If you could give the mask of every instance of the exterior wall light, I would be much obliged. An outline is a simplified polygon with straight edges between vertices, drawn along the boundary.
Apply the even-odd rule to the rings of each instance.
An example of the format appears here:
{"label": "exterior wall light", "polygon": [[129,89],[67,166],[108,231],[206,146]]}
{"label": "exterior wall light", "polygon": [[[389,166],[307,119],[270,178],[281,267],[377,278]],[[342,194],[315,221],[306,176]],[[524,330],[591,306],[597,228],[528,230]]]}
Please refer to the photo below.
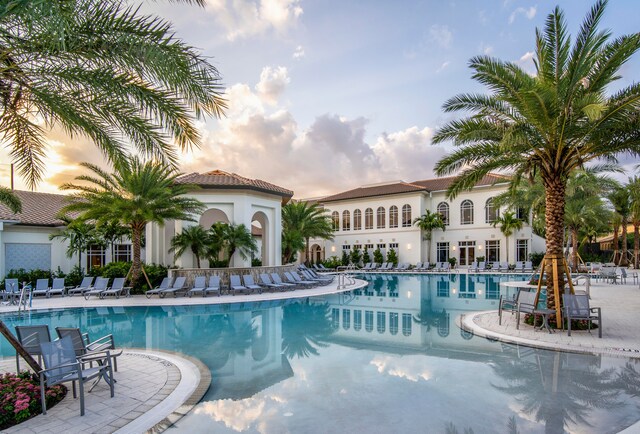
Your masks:
{"label": "exterior wall light", "polygon": [[335,246],[331,246],[331,252],[334,253],[335,253],[336,249],[336,248]]}
{"label": "exterior wall light", "polygon": [[412,248],[412,246],[409,242],[407,245],[407,250],[411,250]]}

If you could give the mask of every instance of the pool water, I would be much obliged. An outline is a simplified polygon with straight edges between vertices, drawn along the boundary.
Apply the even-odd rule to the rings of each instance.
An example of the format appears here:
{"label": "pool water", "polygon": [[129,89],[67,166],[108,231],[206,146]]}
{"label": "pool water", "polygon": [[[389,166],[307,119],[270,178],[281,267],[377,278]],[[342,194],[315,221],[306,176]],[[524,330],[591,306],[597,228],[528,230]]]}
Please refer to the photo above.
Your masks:
{"label": "pool water", "polygon": [[[370,433],[409,432],[538,433],[616,433],[640,420],[640,366],[629,359],[556,352],[505,344],[474,336],[457,328],[455,319],[465,312],[496,309],[500,293],[510,295],[514,288],[499,287],[501,281],[524,279],[514,275],[366,275],[370,283],[366,289],[338,295],[294,300],[202,306],[190,306],[74,309],[38,311],[23,316],[5,315],[1,318],[11,327],[21,324],[47,324],[55,326],[78,326],[95,338],[111,332],[120,346],[178,351],[200,358],[212,371],[212,385],[201,403],[172,429],[176,432],[239,432],[284,433],[366,432]],[[5,340],[0,341],[0,355],[7,357],[15,353]]]}

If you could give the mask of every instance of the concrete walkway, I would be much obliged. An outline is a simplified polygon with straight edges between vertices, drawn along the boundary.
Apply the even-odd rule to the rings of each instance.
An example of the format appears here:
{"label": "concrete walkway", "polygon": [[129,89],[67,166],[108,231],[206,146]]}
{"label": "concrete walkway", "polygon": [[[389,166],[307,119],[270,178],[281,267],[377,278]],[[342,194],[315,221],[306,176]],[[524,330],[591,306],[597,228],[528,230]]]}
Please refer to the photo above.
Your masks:
{"label": "concrete walkway", "polygon": [[[102,380],[91,393],[85,393],[85,416],[80,416],[79,399],[74,399],[69,382],[67,396],[44,415],[39,415],[3,432],[25,434],[94,433],[126,433],[161,432],[189,411],[204,395],[211,382],[210,372],[206,366],[193,358],[168,352],[135,350],[125,350],[118,360],[118,372],[113,373],[117,381],[114,398],[110,398],[109,388]],[[16,367],[14,358],[0,359],[0,372],[15,372]]]}
{"label": "concrete walkway", "polygon": [[603,339],[598,338],[597,330],[591,332],[585,331],[572,331],[570,338],[566,331],[558,330],[553,333],[537,330],[521,321],[520,330],[516,329],[516,316],[508,313],[503,314],[502,326],[498,324],[498,311],[469,313],[461,317],[459,326],[479,336],[495,339],[506,342],[549,349],[640,358],[640,289],[637,284],[617,285],[598,282],[591,285],[591,307],[602,307]]}

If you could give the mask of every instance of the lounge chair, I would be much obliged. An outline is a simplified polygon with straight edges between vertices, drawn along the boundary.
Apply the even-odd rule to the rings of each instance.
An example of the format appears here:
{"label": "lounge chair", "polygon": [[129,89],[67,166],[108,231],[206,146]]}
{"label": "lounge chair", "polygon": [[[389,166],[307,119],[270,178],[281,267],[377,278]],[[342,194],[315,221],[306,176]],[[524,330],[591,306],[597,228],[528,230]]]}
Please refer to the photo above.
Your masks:
{"label": "lounge chair", "polygon": [[468,272],[478,272],[479,266],[478,262],[476,261],[469,266]]}
{"label": "lounge chair", "polygon": [[491,271],[496,272],[498,272],[500,267],[500,263],[496,261],[494,261],[490,263],[490,265]]}
{"label": "lounge chair", "polygon": [[58,294],[64,297],[66,292],[66,288],[64,284],[64,278],[54,278],[52,284],[52,285],[49,289],[47,296],[50,297],[54,295]]}
{"label": "lounge chair", "polygon": [[514,269],[514,272],[524,272],[524,261],[516,261]]}
{"label": "lounge chair", "polygon": [[56,327],[56,332],[59,338],[61,339],[68,336],[72,341],[73,347],[77,357],[86,356],[86,362],[93,362],[89,357],[97,353],[101,353],[107,350],[110,350],[110,356],[113,360],[114,369],[117,373],[117,357],[123,353],[123,349],[116,349],[114,339],[112,334],[105,335],[93,341],[90,340],[88,333],[81,333],[80,328]]}
{"label": "lounge chair", "polygon": [[49,296],[49,279],[37,279],[36,284],[36,288],[32,291],[32,295],[33,297],[41,295],[47,297]]}
{"label": "lounge chair", "polygon": [[273,281],[273,283],[284,287],[285,288],[289,289],[294,290],[298,285],[291,283],[283,282],[280,276],[276,273],[271,273],[271,277]]}
{"label": "lounge chair", "polygon": [[303,276],[304,276],[306,280],[317,281],[318,281],[322,284],[326,284],[331,283],[335,279],[335,275],[321,275],[317,273],[312,270],[303,270]]}
{"label": "lounge chair", "polygon": [[319,264],[320,269],[324,272],[333,271],[333,269],[329,269],[324,266],[323,264]]}
{"label": "lounge chair", "polygon": [[409,268],[409,264],[407,263],[401,263],[396,267],[393,269],[396,271],[404,271],[408,269]]}
{"label": "lounge chair", "polygon": [[367,263],[359,270],[364,271],[369,271],[371,268],[371,263]]}
{"label": "lounge chair", "polygon": [[317,286],[319,282],[314,280],[304,280],[296,273],[288,272],[290,271],[286,271],[283,273],[288,282],[299,286],[309,287],[316,286]]}
{"label": "lounge chair", "polygon": [[440,267],[439,270],[439,271],[444,272],[450,272],[451,270],[451,264],[448,262],[442,262]]}
{"label": "lounge chair", "polygon": [[533,268],[532,261],[526,261],[524,262],[523,271],[525,273],[531,273],[533,272]]}
{"label": "lounge chair", "polygon": [[283,286],[275,283],[274,284],[268,274],[264,273],[263,273],[259,275],[260,280],[260,284],[264,286],[266,288],[281,291],[286,289],[287,288]]}
{"label": "lounge chair", "polygon": [[67,290],[67,295],[72,296],[79,293],[81,295],[82,295],[87,291],[91,289],[93,283],[94,277],[88,276],[83,278],[82,282],[77,286],[75,288],[71,288]]}
{"label": "lounge chair", "polygon": [[14,278],[5,279],[5,290],[3,294],[3,299],[2,304],[7,305],[12,304],[16,302],[20,295],[20,288],[19,284],[18,279]]}
{"label": "lounge chair", "polygon": [[170,287],[165,289],[159,292],[159,297],[162,298],[169,294],[173,294],[174,298],[177,297],[178,292],[185,292],[185,294],[187,290],[186,283],[186,276],[178,276]]}
{"label": "lounge chair", "polygon": [[[38,357],[40,363],[42,363],[42,354],[40,344],[51,341],[48,325],[29,325],[27,326],[17,326],[15,327],[17,339],[25,350],[32,356]],[[17,372],[20,372],[20,357],[18,353],[16,353],[16,364]]]}
{"label": "lounge chair", "polygon": [[230,290],[233,296],[237,292],[248,292],[253,291],[241,284],[240,276],[238,275],[230,275]]}
{"label": "lounge chair", "polygon": [[571,336],[571,320],[580,320],[587,321],[589,334],[591,329],[591,325],[594,321],[598,323],[598,330],[599,338],[602,338],[601,307],[590,307],[588,294],[577,294],[573,295],[569,294],[563,294],[564,314],[567,321],[567,326],[568,336]]}
{"label": "lounge chair", "polygon": [[499,271],[505,273],[509,271],[509,263],[507,262],[500,262],[499,265]]}
{"label": "lounge chair", "polygon": [[262,287],[256,284],[253,278],[250,274],[242,275],[242,279],[245,287],[253,291],[257,291],[258,293],[262,293]]}
{"label": "lounge chair", "polygon": [[98,366],[85,369],[83,367],[82,359],[78,360],[74,351],[72,342],[70,337],[66,337],[52,342],[46,342],[41,344],[42,357],[44,362],[45,368],[38,373],[40,381],[41,391],[42,413],[46,415],[46,399],[45,386],[53,386],[60,383],[72,381],[73,387],[73,394],[75,399],[76,393],[75,383],[77,381],[79,385],[80,405],[80,413],[82,417],[85,413],[84,406],[84,382],[93,379],[103,377],[110,387],[111,398],[114,396],[114,386],[112,366],[108,350]]}
{"label": "lounge chair", "polygon": [[131,287],[125,287],[125,278],[114,278],[114,280],[111,287],[107,289],[99,294],[99,298],[102,299],[107,296],[113,296],[118,299],[124,292],[125,297],[130,297],[130,291]]}
{"label": "lounge chair", "polygon": [[173,278],[169,277],[165,277],[160,284],[156,287],[147,291],[146,292],[145,294],[147,298],[151,298],[152,295],[160,295],[165,290],[171,287],[173,282]]}
{"label": "lounge chair", "polygon": [[186,296],[187,294],[190,298],[195,294],[200,293],[204,296],[204,291],[206,288],[206,276],[196,276],[194,280],[193,287],[188,290]]}
{"label": "lounge chair", "polygon": [[220,277],[216,275],[213,275],[209,277],[209,279],[208,284],[203,293],[203,298],[204,296],[205,298],[208,293],[217,293],[219,297],[221,294],[221,281]]}
{"label": "lounge chair", "polygon": [[98,277],[95,282],[93,288],[83,293],[85,300],[89,300],[92,295],[98,296],[108,288],[109,279],[102,277]]}
{"label": "lounge chair", "polygon": [[479,262],[478,263],[478,272],[484,272],[488,271],[487,264],[485,261],[481,261]]}

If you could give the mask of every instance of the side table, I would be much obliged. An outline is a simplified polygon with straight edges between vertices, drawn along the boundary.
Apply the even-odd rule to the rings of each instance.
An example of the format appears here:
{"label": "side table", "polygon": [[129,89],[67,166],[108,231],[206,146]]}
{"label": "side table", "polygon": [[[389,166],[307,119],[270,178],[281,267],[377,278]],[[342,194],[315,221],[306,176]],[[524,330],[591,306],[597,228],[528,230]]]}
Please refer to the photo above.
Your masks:
{"label": "side table", "polygon": [[[538,315],[542,316],[542,323],[540,327],[537,327],[538,330],[546,329],[550,333],[554,332],[549,325],[548,319],[550,315],[556,314],[556,311],[552,309],[536,309],[533,311],[534,319],[534,325],[536,319]],[[536,328],[534,326],[534,331]]]}

